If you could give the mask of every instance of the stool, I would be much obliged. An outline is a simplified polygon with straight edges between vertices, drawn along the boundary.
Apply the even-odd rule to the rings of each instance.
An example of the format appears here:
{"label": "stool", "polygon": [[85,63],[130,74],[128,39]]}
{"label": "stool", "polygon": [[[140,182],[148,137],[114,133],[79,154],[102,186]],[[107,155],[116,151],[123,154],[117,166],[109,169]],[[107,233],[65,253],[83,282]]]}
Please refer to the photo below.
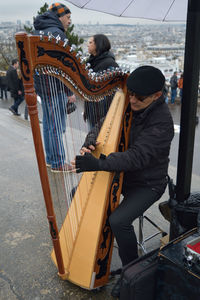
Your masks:
{"label": "stool", "polygon": [[[142,253],[140,254],[146,254],[147,252],[145,245],[145,243],[159,234],[163,235],[161,236],[163,237],[167,235],[167,233],[163,230],[156,224],[150,219],[146,216],[145,215],[141,215],[139,218],[139,229],[138,242],[137,240],[138,246],[139,246]],[[153,227],[154,227],[159,231],[157,231],[153,234],[149,236],[144,238],[143,230],[144,224],[144,219],[145,219],[150,223],[151,223]]]}

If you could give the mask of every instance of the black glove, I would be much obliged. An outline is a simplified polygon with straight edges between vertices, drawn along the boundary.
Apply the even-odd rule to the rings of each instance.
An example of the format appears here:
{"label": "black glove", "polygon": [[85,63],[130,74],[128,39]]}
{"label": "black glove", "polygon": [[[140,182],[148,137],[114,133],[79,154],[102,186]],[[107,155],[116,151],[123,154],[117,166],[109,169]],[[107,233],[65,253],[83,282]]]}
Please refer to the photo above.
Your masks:
{"label": "black glove", "polygon": [[94,136],[93,135],[88,137],[87,137],[83,145],[82,144],[82,149],[84,147],[89,148],[90,145],[94,145],[92,146],[96,147],[96,140]]}
{"label": "black glove", "polygon": [[[97,171],[101,170],[99,165],[99,161],[100,159],[95,158],[92,154],[88,153],[86,153],[82,156],[76,156],[76,173],[78,173],[88,171]],[[102,156],[101,158],[103,158]]]}

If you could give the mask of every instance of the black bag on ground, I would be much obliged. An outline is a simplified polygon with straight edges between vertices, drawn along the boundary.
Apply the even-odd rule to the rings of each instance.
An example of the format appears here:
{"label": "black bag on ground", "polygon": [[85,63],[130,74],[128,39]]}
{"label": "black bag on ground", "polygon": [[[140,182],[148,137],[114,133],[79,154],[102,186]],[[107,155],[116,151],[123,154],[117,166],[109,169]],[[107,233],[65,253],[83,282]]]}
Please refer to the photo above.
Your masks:
{"label": "black bag on ground", "polygon": [[187,256],[185,252],[185,248],[189,245],[195,240],[199,240],[200,236],[197,229],[193,229],[175,239],[162,248],[159,252],[158,259],[157,273],[156,290],[156,296],[154,300],[176,300],[174,299],[183,300],[200,300],[200,262],[198,258],[199,254],[194,254],[194,253],[189,256]]}
{"label": "black bag on ground", "polygon": [[73,102],[67,102],[67,114],[70,114],[76,110],[76,108],[77,108],[75,103]]}
{"label": "black bag on ground", "polygon": [[156,249],[137,259],[125,266],[122,270],[121,277],[121,281],[120,300],[155,300],[156,273],[157,267],[158,257],[158,253],[159,249]]}
{"label": "black bag on ground", "polygon": [[178,202],[176,198],[176,187],[173,183],[173,181],[168,175],[168,181],[169,195],[170,197],[168,201],[161,202],[159,205],[159,210],[166,220],[170,222],[171,226],[170,227],[170,240],[171,240],[192,229],[196,227],[200,227],[200,192],[194,192],[190,194],[188,198],[181,202]]}

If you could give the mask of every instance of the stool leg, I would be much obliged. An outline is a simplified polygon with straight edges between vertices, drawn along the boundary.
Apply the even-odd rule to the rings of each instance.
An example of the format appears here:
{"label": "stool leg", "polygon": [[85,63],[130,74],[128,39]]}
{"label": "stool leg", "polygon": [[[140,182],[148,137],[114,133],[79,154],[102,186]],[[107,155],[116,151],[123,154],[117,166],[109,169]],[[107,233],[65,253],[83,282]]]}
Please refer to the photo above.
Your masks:
{"label": "stool leg", "polygon": [[143,222],[144,218],[145,217],[141,216],[139,218],[139,231],[138,244],[140,248],[139,250],[140,254],[145,254],[147,252],[144,244],[143,228]]}

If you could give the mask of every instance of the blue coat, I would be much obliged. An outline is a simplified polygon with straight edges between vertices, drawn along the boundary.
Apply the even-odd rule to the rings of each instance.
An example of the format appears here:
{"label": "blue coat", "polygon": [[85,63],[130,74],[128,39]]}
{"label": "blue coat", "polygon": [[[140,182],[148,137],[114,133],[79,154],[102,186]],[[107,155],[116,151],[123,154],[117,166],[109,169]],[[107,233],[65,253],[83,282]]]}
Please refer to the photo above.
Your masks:
{"label": "blue coat", "polygon": [[39,15],[37,16],[34,21],[34,26],[35,30],[34,33],[35,35],[39,35],[41,30],[42,31],[44,32],[44,35],[47,35],[49,31],[50,32],[51,32],[54,37],[60,36],[62,40],[66,39],[65,31],[63,26],[57,15],[52,12],[51,12],[48,11],[41,15]]}
{"label": "blue coat", "polygon": [[[48,32],[52,32],[51,33],[55,38],[59,35],[63,41],[67,38],[66,37],[65,30],[58,16],[52,12],[48,11],[43,14],[36,17],[34,21],[34,26],[35,30],[34,31],[34,35],[40,35],[40,31],[44,32],[42,34],[46,36],[48,35]],[[39,76],[34,75],[34,77],[36,93],[41,97],[43,97],[42,91],[43,91],[42,87],[41,86]],[[57,88],[57,92],[59,93],[59,91],[62,92],[61,87],[59,80],[56,78],[53,80],[55,80]],[[70,96],[74,94],[67,88],[65,89],[67,96]],[[43,77],[43,82],[47,82],[49,81],[44,79],[45,75],[39,75]]]}

